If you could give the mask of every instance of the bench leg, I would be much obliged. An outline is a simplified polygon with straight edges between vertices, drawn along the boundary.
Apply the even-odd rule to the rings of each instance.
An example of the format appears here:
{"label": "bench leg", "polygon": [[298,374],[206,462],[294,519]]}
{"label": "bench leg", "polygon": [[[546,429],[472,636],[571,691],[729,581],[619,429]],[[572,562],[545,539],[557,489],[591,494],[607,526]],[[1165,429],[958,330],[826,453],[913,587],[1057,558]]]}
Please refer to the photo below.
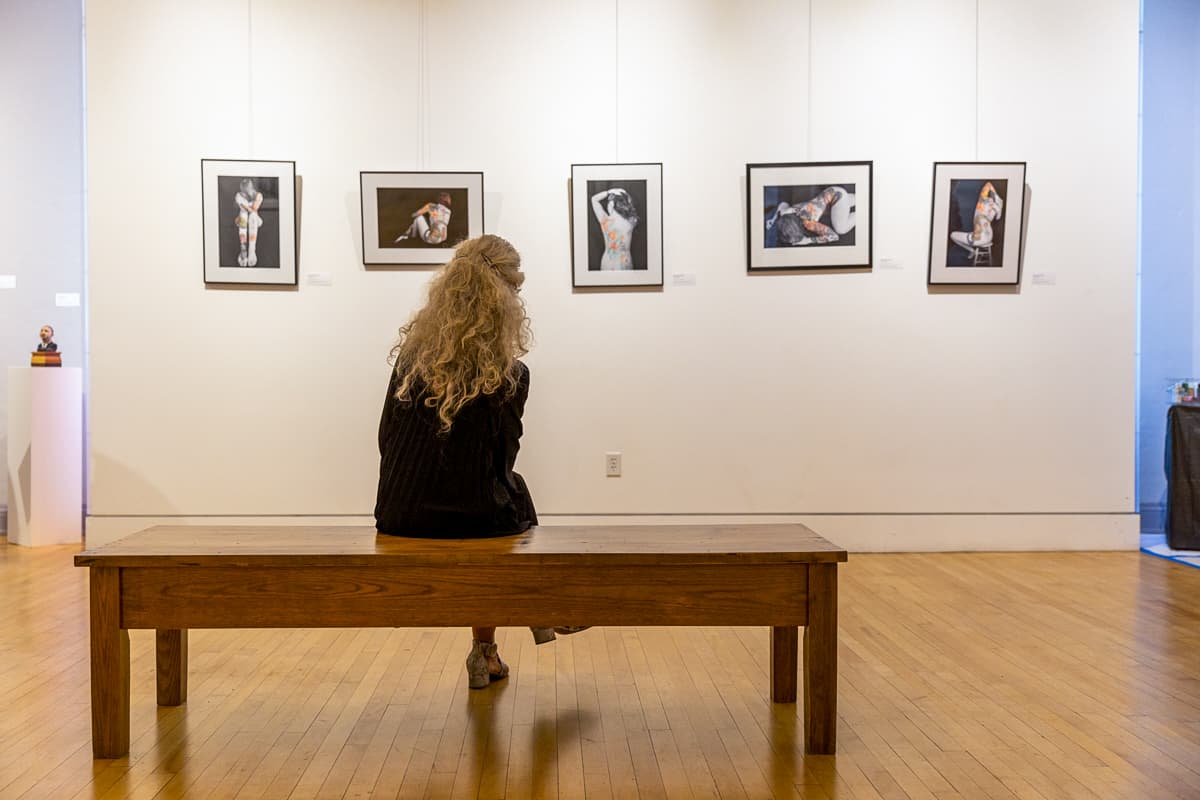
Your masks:
{"label": "bench leg", "polygon": [[798,642],[798,630],[796,626],[772,628],[770,652],[770,676],[772,701],[778,703],[794,703],[797,698]]}
{"label": "bench leg", "polygon": [[178,706],[187,700],[187,670],[188,666],[187,649],[188,638],[186,629],[161,629],[156,631],[156,665],[157,701],[159,706]]}
{"label": "bench leg", "polygon": [[805,730],[805,752],[812,754],[835,754],[836,747],[837,695],[837,564],[811,564],[809,568],[808,591],[808,624],[805,628],[803,642],[804,715]]}
{"label": "bench leg", "polygon": [[93,755],[97,758],[117,758],[129,754],[129,697],[130,685],[128,632],[120,627],[120,572],[119,568],[90,567],[90,652]]}

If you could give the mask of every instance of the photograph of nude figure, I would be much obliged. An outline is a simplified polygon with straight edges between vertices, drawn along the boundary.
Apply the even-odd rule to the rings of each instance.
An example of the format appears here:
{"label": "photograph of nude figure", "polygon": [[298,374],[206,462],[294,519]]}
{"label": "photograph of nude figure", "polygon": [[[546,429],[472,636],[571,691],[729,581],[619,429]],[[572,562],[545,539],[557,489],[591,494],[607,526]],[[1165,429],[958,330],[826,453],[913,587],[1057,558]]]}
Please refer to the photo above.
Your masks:
{"label": "photograph of nude figure", "polygon": [[388,187],[376,187],[377,212],[376,221],[378,248],[451,248],[467,238],[470,222],[466,189],[445,188],[413,189]]}
{"label": "photograph of nude figure", "polygon": [[800,186],[763,186],[764,246],[768,248],[804,246],[808,247],[853,246],[855,242],[856,212],[855,208],[856,198],[855,183],[833,186],[808,185]]}
{"label": "photograph of nude figure", "polygon": [[1019,285],[1022,249],[1026,163],[1022,162],[936,162],[934,169],[928,284]]}
{"label": "photograph of nude figure", "polygon": [[1004,263],[1004,230],[1006,219],[1003,213],[1008,181],[1002,178],[984,179],[956,179],[950,181],[949,217],[947,226],[951,246],[947,250],[946,266],[951,268],[964,267],[980,267],[997,268]]}
{"label": "photograph of nude figure", "polygon": [[218,203],[226,218],[220,228],[219,265],[224,268],[245,267],[280,269],[279,206],[279,181],[276,177],[219,175],[217,179]]}
{"label": "photograph of nude figure", "polygon": [[638,228],[640,221],[639,210],[646,207],[646,180],[612,181],[588,180],[587,192],[592,213],[588,220],[588,260],[587,267],[589,271],[625,270],[646,270],[648,266],[646,255],[646,238]]}

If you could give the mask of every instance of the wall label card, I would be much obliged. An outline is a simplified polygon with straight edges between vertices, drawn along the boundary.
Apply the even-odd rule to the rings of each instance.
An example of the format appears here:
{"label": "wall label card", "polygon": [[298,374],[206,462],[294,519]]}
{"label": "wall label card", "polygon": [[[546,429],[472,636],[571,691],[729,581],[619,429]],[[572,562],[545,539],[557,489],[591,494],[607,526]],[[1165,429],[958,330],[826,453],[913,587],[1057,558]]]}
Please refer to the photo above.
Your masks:
{"label": "wall label card", "polygon": [[55,298],[55,303],[56,307],[79,307],[81,303],[80,293],[56,293]]}
{"label": "wall label card", "polygon": [[0,275],[0,289],[14,289],[17,285],[17,275]]}

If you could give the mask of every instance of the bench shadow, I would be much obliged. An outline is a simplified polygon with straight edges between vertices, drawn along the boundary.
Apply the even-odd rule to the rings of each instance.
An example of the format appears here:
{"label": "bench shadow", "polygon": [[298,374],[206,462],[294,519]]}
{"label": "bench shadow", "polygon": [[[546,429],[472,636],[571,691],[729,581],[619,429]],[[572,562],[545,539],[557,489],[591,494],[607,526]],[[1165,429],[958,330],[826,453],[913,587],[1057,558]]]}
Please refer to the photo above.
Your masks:
{"label": "bench shadow", "polygon": [[[469,705],[467,744],[471,757],[471,770],[482,777],[491,772],[497,764],[509,765],[511,752],[524,746],[531,757],[530,797],[550,796],[557,780],[560,754],[589,733],[599,736],[600,717],[598,713],[577,709],[563,709],[554,714],[537,714],[531,724],[512,724],[512,708],[499,701],[503,694],[510,689],[509,682],[505,681],[493,685],[483,692],[470,692],[466,698]],[[501,724],[510,727],[501,731]]]}

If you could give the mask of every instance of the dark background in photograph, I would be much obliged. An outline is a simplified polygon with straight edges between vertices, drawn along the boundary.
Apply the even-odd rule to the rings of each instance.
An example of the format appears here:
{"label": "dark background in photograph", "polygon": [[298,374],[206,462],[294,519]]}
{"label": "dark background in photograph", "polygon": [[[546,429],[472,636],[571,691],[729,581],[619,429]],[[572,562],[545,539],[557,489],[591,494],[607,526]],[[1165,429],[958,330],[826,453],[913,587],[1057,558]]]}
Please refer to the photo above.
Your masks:
{"label": "dark background in photograph", "polygon": [[217,178],[219,224],[219,267],[239,268],[237,260],[240,250],[239,231],[236,220],[240,212],[235,199],[242,181],[248,177],[254,182],[256,191],[263,195],[263,202],[257,212],[263,221],[258,231],[256,249],[257,261],[256,268],[281,268],[280,245],[279,177],[237,176],[222,176]]}
{"label": "dark background in photograph", "polygon": [[[950,179],[949,216],[946,243],[947,250],[946,267],[972,267],[972,254],[948,238],[950,232],[959,231],[972,232],[974,227],[974,214],[979,194],[987,179]],[[1008,217],[1007,179],[992,179],[991,182],[999,195],[1003,204],[1001,219],[992,221],[993,240],[990,266],[1000,268],[1004,262],[1005,225]]]}
{"label": "dark background in photograph", "polygon": [[[649,213],[647,206],[647,181],[643,179],[633,180],[588,180],[585,201],[587,214],[588,260],[588,271],[600,271],[601,262],[606,246],[605,237],[591,205],[591,197],[600,192],[615,189],[624,189],[630,196],[636,209],[638,221],[631,234],[632,238],[630,253],[634,270],[648,270],[647,228]],[[607,203],[602,203],[602,207],[607,208]]]}
{"label": "dark background in photograph", "polygon": [[[779,222],[777,220],[770,230],[766,230],[766,221],[770,219],[779,203],[786,202],[792,206],[803,205],[831,186],[841,187],[850,194],[856,194],[856,184],[848,183],[834,184],[764,186],[764,204],[763,219],[765,248],[820,247],[854,246],[856,242],[857,220],[854,228],[843,234],[839,234],[838,241],[803,245],[789,245],[778,240],[777,235]],[[819,222],[830,226],[830,210],[827,206]]]}
{"label": "dark background in photograph", "polygon": [[[377,224],[378,244],[379,248],[408,249],[439,249],[452,248],[469,237],[469,191],[465,188],[381,188],[376,189],[378,215]],[[430,244],[417,237],[411,237],[399,242],[394,241],[406,232],[413,222],[413,214],[428,203],[437,201],[438,196],[443,193],[450,194],[450,217],[447,239],[441,244]]]}

